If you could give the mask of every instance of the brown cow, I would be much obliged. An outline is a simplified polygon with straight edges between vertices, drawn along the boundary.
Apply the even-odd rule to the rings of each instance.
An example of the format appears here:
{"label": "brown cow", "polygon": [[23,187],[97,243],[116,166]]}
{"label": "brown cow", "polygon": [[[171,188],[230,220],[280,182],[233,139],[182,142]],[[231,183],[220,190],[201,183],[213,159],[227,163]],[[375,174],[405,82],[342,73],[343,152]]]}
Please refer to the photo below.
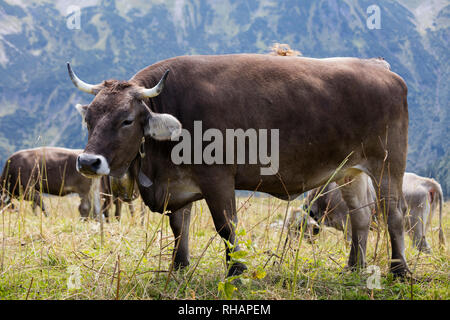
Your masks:
{"label": "brown cow", "polygon": [[[227,246],[226,255],[229,262],[231,250],[239,250],[235,233],[236,216],[235,189],[262,191],[283,199],[291,199],[304,192],[324,184],[330,178],[343,186],[341,192],[349,208],[355,212],[351,219],[353,235],[348,267],[365,266],[365,253],[371,212],[369,208],[359,206],[365,195],[362,191],[366,183],[359,173],[364,172],[376,177],[383,176],[381,183],[381,198],[385,203],[392,248],[391,271],[402,276],[408,270],[404,253],[403,222],[400,204],[402,197],[402,181],[406,163],[408,122],[407,87],[402,78],[381,64],[368,60],[353,58],[338,58],[320,59],[250,54],[213,56],[190,56],[176,57],[156,63],[140,71],[128,81],[109,80],[96,85],[85,83],[76,76],[68,64],[69,74],[76,87],[95,96],[92,102],[80,109],[87,123],[89,137],[84,152],[78,157],[77,166],[79,171],[87,176],[96,177],[109,174],[120,178],[130,167],[136,173],[141,197],[153,212],[176,211],[199,199],[205,199],[211,212],[216,229],[224,240],[234,246]],[[229,130],[258,131],[269,130],[276,133],[266,142],[276,149],[270,162],[271,175],[267,173],[267,161],[260,159],[256,163],[248,161],[228,163],[228,159],[242,159],[236,148],[228,155],[227,148],[234,145],[234,136],[226,140],[215,156],[227,154],[227,162],[217,161],[210,163],[196,161],[204,149],[194,144],[182,157],[194,157],[194,163],[187,161],[175,163],[172,152],[180,146],[174,140],[197,134],[199,120],[204,131],[211,129],[225,137]],[[242,273],[246,267],[241,263],[230,264],[229,275]],[[173,230],[176,239],[184,237]],[[144,149],[146,156],[141,157],[139,149]],[[382,174],[388,165],[390,174]],[[246,144],[245,153],[253,150]],[[335,174],[336,168],[342,163],[341,169]]]}
{"label": "brown cow", "polygon": [[[33,211],[38,205],[47,216],[47,213],[41,196],[43,193],[53,195],[62,196],[73,193],[77,193],[81,199],[79,210],[81,217],[88,217],[91,209],[91,204],[95,197],[99,198],[99,184],[95,185],[94,180],[86,178],[77,172],[76,167],[76,162],[77,156],[84,150],[77,150],[53,147],[42,147],[40,148],[21,150],[15,153],[7,160],[3,170],[0,182],[2,193],[0,207],[7,205],[10,201],[12,197],[20,197],[22,194],[25,199],[32,201]],[[98,206],[94,212],[96,217],[100,208]],[[99,200],[94,202],[95,206],[99,205]]]}

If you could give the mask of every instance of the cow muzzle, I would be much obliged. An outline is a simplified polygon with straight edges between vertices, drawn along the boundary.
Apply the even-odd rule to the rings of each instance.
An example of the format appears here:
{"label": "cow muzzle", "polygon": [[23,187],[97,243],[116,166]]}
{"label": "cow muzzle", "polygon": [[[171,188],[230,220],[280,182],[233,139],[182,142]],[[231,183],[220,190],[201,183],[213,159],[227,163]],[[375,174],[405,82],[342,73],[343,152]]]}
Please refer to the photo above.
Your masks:
{"label": "cow muzzle", "polygon": [[111,172],[107,160],[103,156],[99,155],[82,153],[77,158],[77,162],[76,167],[78,172],[88,177],[94,177],[103,175],[107,175]]}

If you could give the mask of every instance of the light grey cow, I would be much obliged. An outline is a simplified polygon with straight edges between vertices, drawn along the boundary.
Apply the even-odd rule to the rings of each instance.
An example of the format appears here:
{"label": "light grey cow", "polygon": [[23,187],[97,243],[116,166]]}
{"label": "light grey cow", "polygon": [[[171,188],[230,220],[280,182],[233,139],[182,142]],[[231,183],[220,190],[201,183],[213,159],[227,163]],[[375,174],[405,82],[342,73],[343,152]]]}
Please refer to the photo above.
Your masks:
{"label": "light grey cow", "polygon": [[405,173],[403,181],[403,192],[408,204],[408,210],[405,216],[406,231],[410,229],[414,245],[418,248],[427,252],[430,251],[430,247],[425,237],[427,229],[429,228],[435,208],[436,208],[439,203],[439,241],[441,245],[445,245],[445,239],[442,227],[442,209],[443,193],[440,185],[436,180],[429,178],[419,176],[413,173]]}
{"label": "light grey cow", "polygon": [[[298,208],[290,211],[287,219],[291,228],[299,229],[299,222],[306,223],[306,231],[313,230],[313,234],[318,234],[318,229],[317,224],[328,226],[344,232],[348,241],[352,240],[352,229],[351,220],[348,214],[349,210],[347,205],[343,198],[342,191],[337,183],[332,182],[324,187],[315,188],[308,193],[304,205],[302,209]],[[361,206],[368,207],[373,216],[375,212],[376,202],[375,204],[376,195],[372,182],[367,175],[363,174],[364,184],[367,191],[361,193],[365,196]],[[370,223],[370,221],[365,221],[365,223]],[[292,235],[292,230],[289,234]]]}
{"label": "light grey cow", "polygon": [[[431,250],[425,236],[428,228],[431,222],[433,213],[439,203],[439,240],[441,245],[445,245],[445,239],[442,227],[442,202],[443,196],[441,187],[438,182],[433,179],[419,176],[413,173],[405,173],[403,180],[403,193],[405,197],[407,205],[407,210],[404,210],[404,220],[406,229],[410,234],[417,249],[427,252]],[[309,211],[309,216],[306,222],[308,229],[317,229],[316,225],[312,223],[310,218],[313,218],[316,222],[345,232],[347,240],[351,240],[352,228],[348,214],[349,210],[343,198],[339,186],[335,183],[330,183],[324,188],[320,187],[312,190],[308,193],[304,204],[303,211],[305,216]],[[371,179],[368,179],[368,184],[367,199],[366,203],[372,211],[373,217],[376,217],[376,194]],[[297,218],[301,216],[298,208],[295,212],[298,217],[295,219],[291,213],[287,220],[304,222],[306,218]],[[294,226],[298,229],[300,225],[298,223]],[[318,197],[317,196],[322,190],[322,195]]]}

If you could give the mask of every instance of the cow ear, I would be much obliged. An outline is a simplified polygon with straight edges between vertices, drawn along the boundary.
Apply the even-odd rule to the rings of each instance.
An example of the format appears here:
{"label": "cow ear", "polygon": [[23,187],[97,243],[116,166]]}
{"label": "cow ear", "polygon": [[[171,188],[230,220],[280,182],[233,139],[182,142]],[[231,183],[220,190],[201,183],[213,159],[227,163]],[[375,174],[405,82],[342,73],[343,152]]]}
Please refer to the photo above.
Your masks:
{"label": "cow ear", "polygon": [[86,105],[76,104],[75,107],[82,117],[84,122],[85,116],[87,109],[88,106]]}
{"label": "cow ear", "polygon": [[161,114],[150,112],[150,115],[146,124],[144,130],[145,135],[152,137],[153,139],[162,141],[165,140],[176,140],[181,135],[181,131],[182,127],[178,119],[173,116],[169,114]]}
{"label": "cow ear", "polygon": [[86,105],[76,104],[75,107],[80,114],[82,118],[82,126],[86,127],[85,114],[86,116],[87,107]]}

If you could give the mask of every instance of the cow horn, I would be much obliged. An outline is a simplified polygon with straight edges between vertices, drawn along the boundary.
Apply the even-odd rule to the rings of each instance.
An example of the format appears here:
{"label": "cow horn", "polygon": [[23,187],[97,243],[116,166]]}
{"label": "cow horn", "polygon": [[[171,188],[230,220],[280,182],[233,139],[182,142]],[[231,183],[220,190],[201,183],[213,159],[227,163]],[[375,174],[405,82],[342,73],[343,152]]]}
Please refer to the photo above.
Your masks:
{"label": "cow horn", "polygon": [[139,97],[142,99],[155,97],[159,95],[163,89],[164,87],[165,81],[168,75],[169,71],[170,70],[166,70],[166,71],[156,86],[152,88],[146,89],[148,88],[141,88],[141,90],[139,92]]}
{"label": "cow horn", "polygon": [[94,95],[98,93],[99,89],[100,89],[98,84],[96,85],[92,85],[85,82],[78,78],[73,71],[71,67],[69,62],[67,62],[67,66],[69,75],[74,85],[80,90],[87,93],[94,94]]}

